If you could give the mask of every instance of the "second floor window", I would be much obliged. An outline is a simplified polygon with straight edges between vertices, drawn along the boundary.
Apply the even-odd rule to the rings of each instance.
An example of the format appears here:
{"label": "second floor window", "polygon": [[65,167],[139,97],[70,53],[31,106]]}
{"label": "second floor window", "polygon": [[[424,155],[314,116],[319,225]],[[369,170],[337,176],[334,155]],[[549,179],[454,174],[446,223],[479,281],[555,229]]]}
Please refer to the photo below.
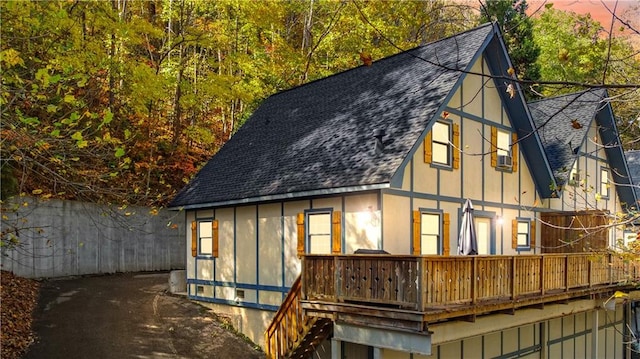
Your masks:
{"label": "second floor window", "polygon": [[600,179],[600,193],[601,197],[606,198],[610,197],[609,196],[609,173],[608,169],[604,168],[601,168]]}
{"label": "second floor window", "polygon": [[432,132],[432,162],[443,165],[451,166],[451,125],[443,122],[437,122],[433,125]]}
{"label": "second floor window", "polygon": [[507,132],[499,130],[498,129],[497,136],[497,155],[500,156],[510,156],[511,154],[510,146],[511,144],[511,134]]}

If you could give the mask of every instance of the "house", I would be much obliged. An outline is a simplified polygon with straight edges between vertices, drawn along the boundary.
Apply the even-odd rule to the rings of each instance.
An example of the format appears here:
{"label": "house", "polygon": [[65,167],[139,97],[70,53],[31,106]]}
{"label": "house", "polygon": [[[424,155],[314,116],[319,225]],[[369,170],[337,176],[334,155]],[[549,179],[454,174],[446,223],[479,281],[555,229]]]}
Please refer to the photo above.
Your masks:
{"label": "house", "polygon": [[[635,265],[618,260],[613,254],[597,256],[585,252],[613,242],[623,231],[609,224],[609,216],[637,205],[612,114],[604,91],[595,90],[527,104],[509,73],[510,61],[496,25],[486,25],[273,95],[264,101],[254,114],[175,198],[170,207],[183,210],[190,229],[186,232],[188,296],[234,318],[237,328],[261,345],[271,357],[367,358],[484,357],[623,357],[627,306],[610,299],[616,290],[627,289],[625,279],[638,276]],[[478,255],[466,256],[457,253],[463,203],[472,201]],[[542,254],[557,248],[568,248],[560,253]],[[556,222],[571,230],[556,231]]]}

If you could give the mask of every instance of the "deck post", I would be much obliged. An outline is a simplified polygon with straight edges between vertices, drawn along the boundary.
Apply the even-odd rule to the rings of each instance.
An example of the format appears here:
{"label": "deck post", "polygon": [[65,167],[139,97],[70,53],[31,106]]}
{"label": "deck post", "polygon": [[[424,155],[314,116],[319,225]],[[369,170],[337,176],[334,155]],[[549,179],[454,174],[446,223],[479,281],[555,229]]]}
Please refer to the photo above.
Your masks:
{"label": "deck post", "polygon": [[475,304],[477,300],[477,256],[473,256],[472,258],[472,262],[471,285],[471,294],[472,304]]}
{"label": "deck post", "polygon": [[342,348],[341,341],[334,338],[332,339],[331,340],[331,358],[334,359],[339,359],[343,358],[342,353]]}
{"label": "deck post", "polygon": [[424,311],[426,310],[426,298],[428,297],[427,290],[427,285],[426,264],[426,260],[422,255],[419,259],[419,269],[418,274],[420,278],[419,282],[420,288],[418,288],[418,300],[419,310]]}
{"label": "deck post", "polygon": [[588,286],[591,287],[593,286],[593,273],[592,260],[588,260]]}
{"label": "deck post", "polygon": [[598,336],[599,328],[599,311],[597,308],[593,311],[592,318],[592,328],[591,351],[591,358],[596,359],[598,358],[599,345],[598,340],[599,340]]}
{"label": "deck post", "polygon": [[515,256],[511,256],[511,272],[510,285],[510,289],[511,299],[514,300],[516,299],[516,266],[517,256],[513,255]]}
{"label": "deck post", "polygon": [[564,255],[564,287],[565,287],[564,291],[567,292],[568,292],[569,288],[569,255]]}
{"label": "deck post", "polygon": [[334,286],[333,301],[337,303],[340,296],[339,294],[341,277],[342,277],[344,271],[339,272],[338,268],[340,268],[338,266],[340,262],[337,255],[334,255],[333,258],[334,262],[334,266],[333,270],[334,274]]}
{"label": "deck post", "polygon": [[540,295],[544,295],[545,293],[545,274],[546,270],[545,265],[545,257],[544,255],[540,257]]}

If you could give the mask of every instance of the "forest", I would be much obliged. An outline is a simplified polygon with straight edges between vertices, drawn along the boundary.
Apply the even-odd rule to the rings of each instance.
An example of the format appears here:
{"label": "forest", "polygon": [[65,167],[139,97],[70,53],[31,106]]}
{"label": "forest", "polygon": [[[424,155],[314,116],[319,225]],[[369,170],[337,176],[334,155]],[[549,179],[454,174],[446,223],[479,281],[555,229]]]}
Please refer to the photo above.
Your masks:
{"label": "forest", "polygon": [[267,96],[357,66],[375,66],[375,60],[470,28],[487,21],[498,21],[521,83],[529,100],[594,87],[608,88],[626,148],[640,148],[640,32],[632,20],[639,18],[637,8],[618,13],[611,8],[612,26],[607,28],[589,16],[557,10],[550,1],[532,10],[524,0],[464,3],[437,0],[404,2],[372,0],[327,1],[323,0],[257,1],[229,0],[136,0],[80,1],[0,1],[1,123],[2,199],[16,195],[162,207],[233,134]]}

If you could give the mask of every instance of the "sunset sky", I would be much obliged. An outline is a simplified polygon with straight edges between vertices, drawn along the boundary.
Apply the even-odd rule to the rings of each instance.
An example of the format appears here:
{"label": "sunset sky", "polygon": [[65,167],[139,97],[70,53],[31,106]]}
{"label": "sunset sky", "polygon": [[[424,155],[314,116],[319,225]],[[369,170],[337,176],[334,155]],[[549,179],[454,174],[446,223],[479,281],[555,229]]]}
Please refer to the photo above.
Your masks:
{"label": "sunset sky", "polygon": [[[572,11],[578,13],[585,14],[589,13],[592,17],[600,22],[604,27],[608,29],[611,23],[612,16],[607,7],[612,11],[616,5],[616,1],[606,0],[560,0],[556,1],[548,0],[528,0],[529,8],[529,12],[543,11],[546,4],[552,3],[555,9]],[[618,0],[617,5],[616,14],[625,20],[637,22],[637,19],[633,19],[626,11],[632,8],[640,6],[640,0]],[[619,27],[621,24],[618,22],[615,24]]]}

